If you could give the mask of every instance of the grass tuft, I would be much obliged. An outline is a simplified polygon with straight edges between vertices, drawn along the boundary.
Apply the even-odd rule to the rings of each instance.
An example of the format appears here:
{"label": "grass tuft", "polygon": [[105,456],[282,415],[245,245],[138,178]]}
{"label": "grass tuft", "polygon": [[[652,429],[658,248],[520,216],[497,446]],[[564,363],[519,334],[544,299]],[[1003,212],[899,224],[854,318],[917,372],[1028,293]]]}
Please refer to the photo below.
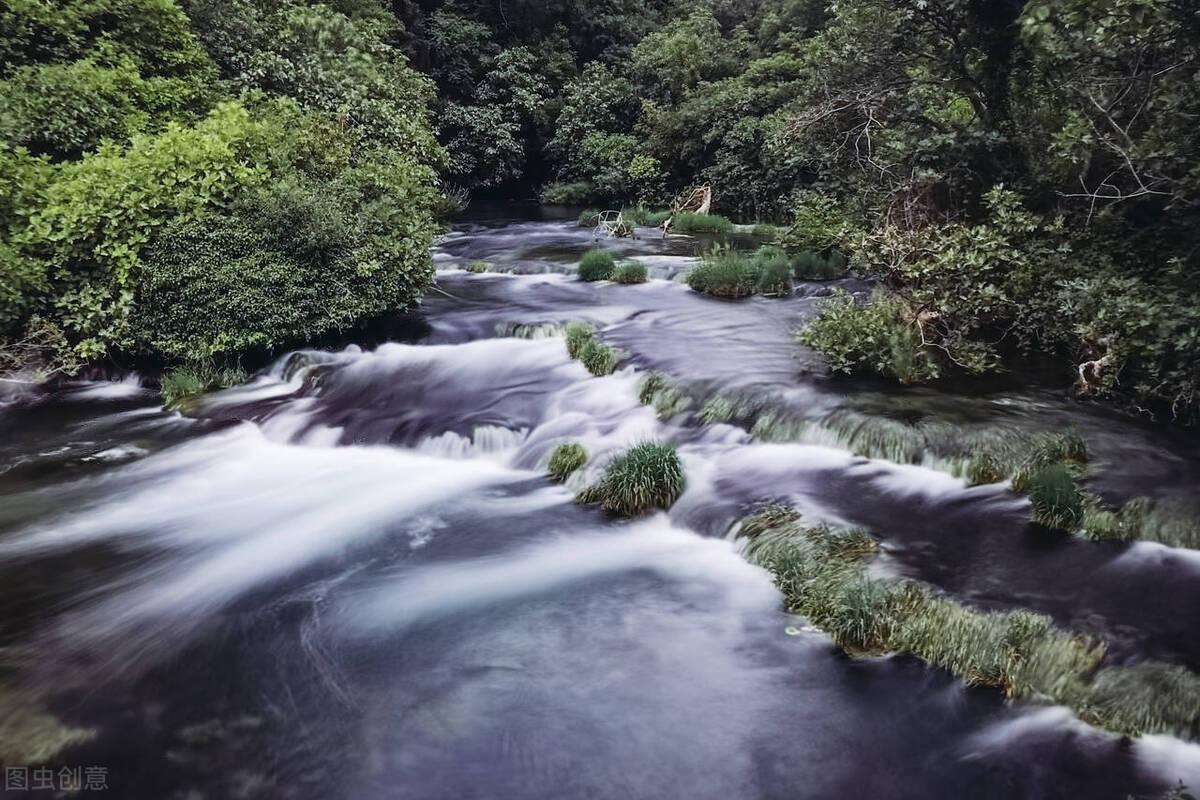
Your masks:
{"label": "grass tuft", "polygon": [[1076,484],[1074,474],[1068,466],[1062,463],[1053,463],[1032,473],[1028,479],[1028,493],[1033,507],[1035,520],[1048,527],[1070,531],[1075,529],[1084,520],[1084,496]]}
{"label": "grass tuft", "polygon": [[651,372],[643,379],[639,387],[639,400],[642,404],[652,406],[659,418],[664,420],[669,419],[686,410],[691,404],[691,399],[664,374],[657,372]]}
{"label": "grass tuft", "polygon": [[590,208],[582,211],[578,219],[578,226],[586,228],[595,228],[599,223],[599,219],[602,212],[597,209]]}
{"label": "grass tuft", "polygon": [[552,478],[560,483],[565,481],[577,470],[581,468],[586,464],[588,456],[586,449],[580,444],[572,442],[559,445],[552,453],[548,466],[548,471]]}
{"label": "grass tuft", "polygon": [[631,261],[626,261],[616,266],[612,273],[611,279],[620,284],[638,284],[645,283],[648,278],[647,268],[642,263]]}
{"label": "grass tuft", "polygon": [[579,361],[595,376],[599,377],[612,374],[620,363],[621,357],[620,351],[597,340],[592,326],[582,322],[570,322],[564,328],[567,351],[570,357]]}
{"label": "grass tuft", "polygon": [[791,269],[787,254],[778,247],[768,246],[751,253],[738,252],[727,248],[719,248],[708,254],[700,264],[688,273],[685,280],[693,290],[720,297],[737,298],[750,296],[757,293],[769,296],[789,296],[792,290]]}
{"label": "grass tuft", "polygon": [[247,375],[239,368],[221,368],[209,363],[198,362],[175,368],[162,376],[160,383],[160,394],[166,407],[171,408],[179,408],[192,399],[207,392],[239,385],[246,381]]}
{"label": "grass tuft", "polygon": [[581,322],[572,322],[565,325],[564,332],[568,354],[572,359],[580,359],[584,349],[594,338],[594,329],[591,325]]}
{"label": "grass tuft", "polygon": [[590,281],[609,280],[612,276],[615,265],[614,259],[611,253],[602,249],[594,249],[584,254],[578,268],[578,275],[581,280]]}
{"label": "grass tuft", "polygon": [[630,449],[610,462],[601,481],[578,495],[579,502],[598,503],[608,512],[625,516],[635,516],[656,508],[668,509],[681,494],[684,486],[684,476],[682,464],[673,445],[661,442],[644,442]]}
{"label": "grass tuft", "polygon": [[481,273],[485,273],[490,270],[490,266],[487,262],[481,261],[473,261],[466,266],[466,271],[477,274]]}

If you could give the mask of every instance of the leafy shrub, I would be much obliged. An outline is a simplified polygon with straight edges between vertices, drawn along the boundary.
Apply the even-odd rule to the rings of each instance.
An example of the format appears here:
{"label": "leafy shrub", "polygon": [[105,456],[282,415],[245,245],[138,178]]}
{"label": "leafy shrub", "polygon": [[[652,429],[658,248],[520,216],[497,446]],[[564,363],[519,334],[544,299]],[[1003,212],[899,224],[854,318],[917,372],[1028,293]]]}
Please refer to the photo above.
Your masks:
{"label": "leafy shrub", "polygon": [[599,249],[593,249],[584,255],[578,267],[578,275],[581,280],[590,281],[608,280],[612,277],[615,266],[614,258],[607,250]]}
{"label": "leafy shrub", "polygon": [[902,300],[883,290],[876,290],[869,303],[859,304],[849,293],[839,292],[821,304],[818,318],[800,333],[799,341],[823,354],[832,370],[845,373],[870,372],[892,377],[905,384],[925,382],[937,378],[941,373],[941,365],[931,352],[923,346],[910,312]]}
{"label": "leafy shrub", "polygon": [[160,393],[166,408],[180,408],[190,399],[213,390],[235,386],[245,382],[246,374],[238,368],[220,368],[209,362],[195,362],[175,368],[162,376],[160,384]]}
{"label": "leafy shrub", "polygon": [[784,237],[784,243],[789,249],[820,253],[850,246],[861,236],[861,230],[836,200],[827,195],[809,191],[800,194],[795,206],[793,224]]}
{"label": "leafy shrub", "polygon": [[580,502],[599,503],[607,512],[629,516],[634,516],[655,508],[668,509],[683,491],[684,477],[682,464],[673,445],[660,442],[644,442],[630,449],[608,464],[601,482],[580,494]]}
{"label": "leafy shrub", "polygon": [[829,280],[844,277],[847,271],[847,259],[838,251],[834,250],[827,254],[810,251],[804,251],[792,256],[791,261],[795,277],[802,280]]}
{"label": "leafy shrub", "polygon": [[614,281],[621,284],[636,284],[645,283],[648,278],[647,269],[645,265],[638,262],[630,261],[626,261],[617,265],[611,276]]}
{"label": "leafy shrub", "polygon": [[572,205],[576,206],[586,204],[596,196],[595,187],[589,182],[573,182],[567,183],[557,182],[548,184],[542,189],[541,200],[544,204],[553,205]]}
{"label": "leafy shrub", "polygon": [[585,465],[588,457],[587,451],[581,444],[572,442],[559,445],[553,452],[549,461],[548,470],[552,478],[559,482],[565,482],[570,475]]}
{"label": "leafy shrub", "polygon": [[731,233],[734,228],[733,223],[726,218],[718,215],[684,212],[672,216],[672,230],[689,233],[724,234]]}

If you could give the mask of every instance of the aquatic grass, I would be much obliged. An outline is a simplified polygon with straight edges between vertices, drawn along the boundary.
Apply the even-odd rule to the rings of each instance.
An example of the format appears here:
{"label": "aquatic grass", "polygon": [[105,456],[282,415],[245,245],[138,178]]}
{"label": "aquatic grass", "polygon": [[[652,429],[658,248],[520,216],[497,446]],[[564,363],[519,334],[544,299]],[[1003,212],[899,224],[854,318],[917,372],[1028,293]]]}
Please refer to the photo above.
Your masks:
{"label": "aquatic grass", "polygon": [[642,205],[622,208],[621,213],[624,220],[633,225],[645,227],[655,227],[660,225],[667,219],[671,217],[671,212],[666,210],[654,211]]}
{"label": "aquatic grass", "polygon": [[479,274],[488,272],[490,269],[490,265],[484,261],[473,261],[468,264],[465,269],[469,272]]}
{"label": "aquatic grass", "polygon": [[211,391],[236,386],[245,382],[247,378],[245,371],[235,367],[219,367],[213,364],[204,362],[194,362],[173,369],[163,375],[160,381],[160,394],[166,408],[179,408],[187,404],[189,400]]}
{"label": "aquatic grass", "polygon": [[569,322],[564,329],[564,333],[568,355],[574,359],[580,359],[584,349],[594,339],[594,328],[589,324],[582,322]]}
{"label": "aquatic grass", "polygon": [[616,349],[593,339],[584,346],[579,359],[592,375],[599,377],[610,375],[615,371],[621,361],[621,353]]}
{"label": "aquatic grass", "polygon": [[597,503],[608,512],[624,516],[635,516],[654,509],[668,509],[682,493],[685,481],[682,463],[673,445],[662,442],[643,442],[626,451],[609,463],[600,482],[580,493],[577,499],[585,503]]}
{"label": "aquatic grass", "polygon": [[660,419],[669,419],[686,410],[691,404],[691,399],[675,384],[664,374],[657,372],[651,372],[641,382],[639,386],[639,403],[652,406]]}
{"label": "aquatic grass", "polygon": [[617,265],[613,271],[611,277],[614,282],[621,284],[638,284],[645,283],[648,278],[647,268],[643,264],[633,261],[626,261]]}
{"label": "aquatic grass", "polygon": [[1077,485],[1073,473],[1067,465],[1060,463],[1053,463],[1032,473],[1027,480],[1027,490],[1036,520],[1047,527],[1070,531],[1075,529],[1084,519],[1084,495]]}
{"label": "aquatic grass", "polygon": [[555,448],[549,461],[548,471],[552,478],[560,483],[565,481],[576,471],[586,464],[588,457],[586,449],[579,443],[572,442],[562,444]]}
{"label": "aquatic grass", "polygon": [[689,233],[718,234],[728,234],[734,230],[734,225],[730,220],[722,216],[713,214],[701,214],[690,212],[681,212],[672,217],[672,230]]}
{"label": "aquatic grass", "polygon": [[1087,693],[1080,699],[1080,716],[1094,725],[1134,735],[1165,734],[1191,740],[1200,739],[1200,676],[1181,666],[1148,662],[1129,666],[1111,667],[1100,670]]}
{"label": "aquatic grass", "polygon": [[603,249],[593,249],[584,254],[577,271],[579,278],[584,281],[592,281],[607,280],[611,278],[615,267],[615,262],[611,253]]}
{"label": "aquatic grass", "polygon": [[0,765],[38,765],[48,763],[67,748],[90,740],[96,736],[95,730],[73,728],[50,714],[25,692],[18,693],[0,683]]}
{"label": "aquatic grass", "polygon": [[591,228],[595,228],[599,223],[600,216],[602,212],[597,209],[590,208],[581,212],[577,223],[579,227]]}
{"label": "aquatic grass", "polygon": [[757,289],[758,293],[767,296],[780,297],[790,295],[793,289],[790,267],[785,258],[776,260],[764,260],[759,262]]}
{"label": "aquatic grass", "polygon": [[719,250],[709,254],[702,262],[691,270],[685,277],[686,284],[695,291],[715,296],[729,298],[740,298],[752,296],[757,291],[759,283],[759,272],[757,264],[744,255],[728,250]]}
{"label": "aquatic grass", "polygon": [[1104,508],[1098,498],[1086,495],[1083,516],[1074,534],[1081,538],[1093,541],[1151,541],[1173,547],[1200,549],[1200,520],[1193,514],[1158,503],[1146,498],[1135,498],[1114,511]]}

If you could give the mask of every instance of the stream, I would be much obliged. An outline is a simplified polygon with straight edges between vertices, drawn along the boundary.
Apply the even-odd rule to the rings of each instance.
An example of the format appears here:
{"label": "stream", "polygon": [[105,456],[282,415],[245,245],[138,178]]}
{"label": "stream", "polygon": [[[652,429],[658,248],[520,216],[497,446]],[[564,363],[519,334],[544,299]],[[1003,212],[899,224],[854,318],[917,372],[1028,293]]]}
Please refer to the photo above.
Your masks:
{"label": "stream", "polygon": [[[437,285],[420,308],[335,347],[287,353],[243,386],[202,397],[186,415],[168,411],[139,377],[42,385],[0,383],[0,712],[36,720],[38,731],[0,722],[0,736],[69,738],[50,764],[104,767],[111,796],[135,798],[687,798],[1156,798],[1180,782],[1200,789],[1200,746],[1162,735],[1130,740],[1086,726],[1064,708],[1012,701],[907,657],[850,658],[802,620],[785,614],[770,575],[747,561],[730,533],[737,520],[766,503],[790,503],[809,521],[867,527],[883,544],[874,571],[922,581],[973,607],[1041,611],[1062,627],[1107,641],[1109,664],[1158,660],[1200,671],[1200,553],[1148,543],[1093,543],[1035,528],[1027,501],[1000,485],[969,487],[930,461],[856,457],[830,420],[877,419],[932,430],[1078,431],[1093,454],[1089,489],[1112,503],[1142,496],[1189,506],[1200,483],[1200,439],[1097,405],[1072,402],[1062,389],[1014,380],[952,392],[833,378],[793,337],[832,286],[799,283],[794,297],[723,301],[695,294],[679,281],[708,242],[647,231],[603,245],[646,264],[652,280],[642,285],[579,282],[572,273],[592,234],[567,219],[494,217],[461,223],[436,246]],[[670,512],[622,521],[573,499],[616,453],[648,438],[677,443],[687,487]],[[741,396],[808,432],[792,441],[762,441],[741,424],[703,422],[702,399]],[[626,356],[616,374],[596,378],[566,354],[560,326],[582,319]],[[640,380],[651,370],[666,373],[696,400],[667,421],[637,400]],[[573,439],[591,454],[587,472],[561,487],[545,475],[552,449]],[[487,260],[495,271],[474,275],[464,265]]]}

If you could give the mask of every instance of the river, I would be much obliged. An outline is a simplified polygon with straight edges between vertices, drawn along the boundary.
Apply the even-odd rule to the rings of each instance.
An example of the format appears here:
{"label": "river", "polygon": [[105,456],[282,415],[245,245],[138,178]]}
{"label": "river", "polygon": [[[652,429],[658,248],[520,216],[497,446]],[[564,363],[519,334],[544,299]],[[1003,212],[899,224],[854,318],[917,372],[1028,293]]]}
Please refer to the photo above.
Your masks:
{"label": "river", "polygon": [[[1180,781],[1200,788],[1200,746],[1160,735],[1129,740],[1085,726],[1063,708],[1012,702],[906,657],[854,659],[783,610],[769,574],[745,560],[729,533],[736,520],[765,502],[789,502],[811,520],[868,527],[884,544],[875,571],[920,580],[978,608],[1039,610],[1061,626],[1106,640],[1111,663],[1159,660],[1200,670],[1200,554],[1159,545],[1086,542],[1032,527],[1027,502],[1000,485],[969,487],[928,457],[862,458],[849,452],[846,421],[879,418],[923,430],[1078,430],[1093,452],[1091,490],[1114,502],[1138,496],[1193,503],[1200,470],[1198,440],[1103,407],[1071,402],[1061,389],[1011,381],[949,393],[835,379],[793,337],[830,286],[801,283],[794,297],[722,301],[697,295],[678,282],[703,242],[652,234],[604,244],[647,265],[652,281],[639,286],[579,282],[571,272],[592,236],[567,220],[495,219],[462,223],[437,246],[438,285],[419,309],[339,347],[286,354],[243,386],[208,395],[183,414],[167,411],[137,376],[46,385],[0,384],[0,707],[1,752],[20,753],[43,741],[64,745],[50,763],[102,767],[113,796],[136,798],[790,798],[1155,798]],[[610,455],[647,438],[677,443],[688,484],[672,511],[626,522],[581,504],[544,473],[554,446],[575,439],[591,453],[590,477]],[[697,413],[703,398],[745,397],[808,434],[787,442],[755,439],[739,421],[705,424]],[[565,353],[561,324],[584,319],[626,356],[615,375],[595,378]],[[691,409],[663,421],[636,396],[648,370],[666,372],[696,400]],[[499,270],[476,275],[461,268],[482,258]]]}

